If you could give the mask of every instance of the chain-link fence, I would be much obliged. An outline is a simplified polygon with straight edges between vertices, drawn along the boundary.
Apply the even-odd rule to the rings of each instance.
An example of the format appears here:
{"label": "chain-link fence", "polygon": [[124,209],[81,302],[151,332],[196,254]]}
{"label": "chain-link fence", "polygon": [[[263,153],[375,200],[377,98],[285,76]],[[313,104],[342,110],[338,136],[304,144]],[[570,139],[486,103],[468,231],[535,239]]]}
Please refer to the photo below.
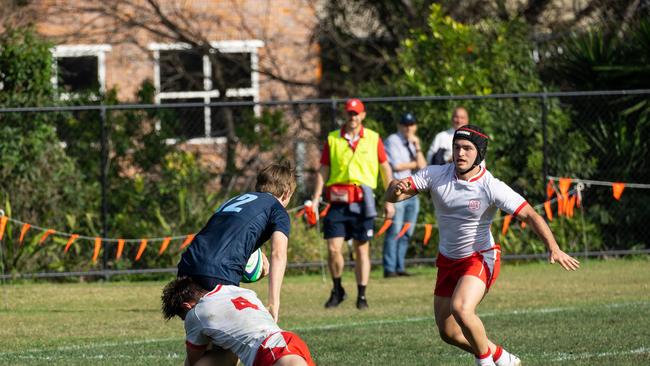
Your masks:
{"label": "chain-link fence", "polygon": [[[190,100],[181,103],[148,105],[73,105],[54,107],[0,109],[1,163],[0,204],[6,216],[0,224],[3,269],[7,272],[64,271],[147,269],[174,266],[180,250],[226,196],[253,187],[256,170],[272,160],[289,159],[300,171],[299,188],[291,207],[298,208],[303,199],[310,196],[325,134],[341,125],[344,117],[341,99],[264,102],[242,101],[204,104]],[[650,172],[648,158],[650,154],[650,90],[573,93],[531,93],[487,96],[387,97],[364,98],[368,114],[364,125],[379,132],[384,139],[395,130],[400,115],[407,111],[415,113],[423,149],[428,149],[436,133],[450,128],[453,108],[463,105],[469,113],[470,123],[483,126],[491,138],[487,159],[487,169],[527,198],[548,219],[561,245],[570,252],[649,249],[645,222],[650,216]],[[411,260],[434,258],[437,240],[435,216],[429,200],[424,198],[409,256]],[[504,244],[506,254],[540,254],[545,250],[529,231],[514,222],[504,231],[502,215],[493,224],[494,235]],[[291,262],[319,263],[323,258],[320,236],[297,220],[290,255]],[[573,215],[558,210],[558,202],[568,205],[575,195]],[[382,237],[374,239],[373,259],[381,258]],[[563,196],[558,177],[574,178]],[[614,183],[626,183],[619,199],[613,198]],[[429,226],[433,232],[427,246],[423,242]],[[551,213],[546,212],[544,205],[548,200]]]}

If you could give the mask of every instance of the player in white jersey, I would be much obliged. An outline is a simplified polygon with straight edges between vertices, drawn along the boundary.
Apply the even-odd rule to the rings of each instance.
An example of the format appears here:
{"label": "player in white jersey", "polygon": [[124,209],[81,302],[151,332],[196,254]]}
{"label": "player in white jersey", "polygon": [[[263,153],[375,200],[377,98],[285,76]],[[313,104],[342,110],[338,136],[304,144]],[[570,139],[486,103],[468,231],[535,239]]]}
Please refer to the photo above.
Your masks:
{"label": "player in white jersey", "polygon": [[314,366],[308,347],[296,334],[280,329],[267,309],[253,291],[232,285],[218,285],[211,291],[206,291],[189,277],[181,277],[172,281],[164,288],[162,297],[164,318],[169,319],[177,315],[184,320],[186,336],[187,366],[200,365],[235,365],[238,357],[245,366]]}
{"label": "player in white jersey", "polygon": [[560,249],[550,229],[542,217],[518,194],[507,185],[492,176],[481,164],[487,153],[488,136],[477,126],[465,125],[455,132],[453,142],[453,163],[439,166],[429,166],[410,177],[392,181],[386,192],[386,201],[395,202],[410,198],[419,192],[430,191],[438,223],[440,241],[437,261],[438,273],[434,295],[434,313],[441,338],[446,342],[476,355],[476,365],[516,366],[522,364],[519,359],[488,339],[484,326],[476,314],[476,308],[498,276],[500,267],[500,249],[490,232],[490,225],[498,208],[530,225],[547,247],[551,264],[557,262],[567,270],[576,270],[580,263]]}

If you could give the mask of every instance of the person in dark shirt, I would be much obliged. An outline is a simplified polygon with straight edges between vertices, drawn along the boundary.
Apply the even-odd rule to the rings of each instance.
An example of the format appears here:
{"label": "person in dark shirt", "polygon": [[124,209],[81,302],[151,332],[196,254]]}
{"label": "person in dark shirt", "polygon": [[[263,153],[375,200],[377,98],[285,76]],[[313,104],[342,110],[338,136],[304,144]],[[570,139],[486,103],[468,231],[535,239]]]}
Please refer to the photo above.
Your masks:
{"label": "person in dark shirt", "polygon": [[280,292],[287,261],[287,249],[290,230],[290,220],[286,207],[296,187],[295,171],[287,165],[273,164],[261,170],[258,175],[255,191],[238,195],[225,202],[212,216],[207,223],[195,237],[182,256],[178,265],[178,277],[190,277],[208,292],[220,285],[239,286],[248,258],[267,241],[271,241],[271,260],[269,272],[269,284],[268,309],[274,320],[278,320],[280,300]]}

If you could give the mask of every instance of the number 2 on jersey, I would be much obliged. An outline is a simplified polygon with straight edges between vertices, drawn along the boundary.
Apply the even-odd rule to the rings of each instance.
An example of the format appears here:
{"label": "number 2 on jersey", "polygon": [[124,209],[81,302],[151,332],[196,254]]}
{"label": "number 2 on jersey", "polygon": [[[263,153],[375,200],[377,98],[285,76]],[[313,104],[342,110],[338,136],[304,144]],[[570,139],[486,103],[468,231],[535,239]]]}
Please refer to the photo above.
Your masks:
{"label": "number 2 on jersey", "polygon": [[251,194],[245,194],[230,200],[218,211],[225,212],[241,212],[242,208],[238,207],[255,200],[259,197]]}

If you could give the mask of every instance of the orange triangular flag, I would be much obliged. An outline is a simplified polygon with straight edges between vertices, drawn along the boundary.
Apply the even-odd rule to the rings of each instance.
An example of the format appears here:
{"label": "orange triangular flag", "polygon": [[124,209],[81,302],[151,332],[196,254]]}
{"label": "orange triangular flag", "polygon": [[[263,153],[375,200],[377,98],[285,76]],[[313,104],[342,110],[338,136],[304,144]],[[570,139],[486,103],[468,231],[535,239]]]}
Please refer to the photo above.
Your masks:
{"label": "orange triangular flag", "polygon": [[620,200],[620,198],[622,194],[625,187],[625,183],[617,182],[616,182],[612,184],[613,191],[613,195],[616,200]]}
{"label": "orange triangular flag", "polygon": [[27,223],[25,223],[22,227],[19,239],[19,244],[22,245],[24,238],[31,225]]}
{"label": "orange triangular flag", "polygon": [[96,237],[94,243],[95,243],[94,247],[94,251],[92,259],[93,262],[96,262],[100,251],[102,241],[100,237]]}
{"label": "orange triangular flag", "polygon": [[546,215],[549,221],[552,221],[553,219],[553,214],[551,205],[551,201],[548,201],[544,202],[544,207]]}
{"label": "orange triangular flag", "polygon": [[430,239],[432,231],[432,224],[426,224],[424,225],[425,229],[425,233],[424,236],[423,243],[425,246],[427,245]]}
{"label": "orange triangular flag", "polygon": [[188,234],[185,240],[180,247],[179,250],[182,250],[188,246],[192,241],[195,235],[196,234]]}
{"label": "orange triangular flag", "polygon": [[565,205],[565,200],[559,196],[557,198],[558,209],[557,207],[558,213],[558,217],[561,216],[563,216],[565,211],[564,209]]}
{"label": "orange triangular flag", "polygon": [[4,233],[7,221],[8,221],[8,217],[6,216],[1,216],[0,219],[0,240],[2,240]]}
{"label": "orange triangular flag", "polygon": [[577,195],[572,195],[567,202],[567,204],[565,208],[568,217],[573,217],[574,215],[574,209],[576,202]]}
{"label": "orange triangular flag", "polygon": [[142,239],[140,245],[140,246],[136,255],[135,261],[139,261],[147,245],[147,239]]}
{"label": "orange triangular flag", "polygon": [[406,231],[407,232],[411,225],[411,223],[404,223],[404,224],[402,228],[398,234],[396,235],[395,240],[399,239],[400,238],[405,235]]}
{"label": "orange triangular flag", "polygon": [[319,216],[320,218],[324,218],[330,210],[331,204],[328,203],[322,211],[320,211]]}
{"label": "orange triangular flag", "polygon": [[512,215],[506,215],[504,219],[502,230],[502,235],[504,235],[507,233],[510,223],[512,219]]}
{"label": "orange triangular flag", "polygon": [[64,253],[67,253],[70,247],[73,243],[79,236],[78,234],[72,234],[69,239],[64,249]]}
{"label": "orange triangular flag", "polygon": [[571,185],[572,181],[572,178],[560,178],[559,181],[559,188],[563,198],[567,198],[569,189]]}
{"label": "orange triangular flag", "polygon": [[116,254],[116,259],[120,259],[122,255],[125,243],[125,240],[123,239],[118,239],[117,249]]}
{"label": "orange triangular flag", "polygon": [[383,224],[378,232],[377,232],[376,236],[381,236],[392,224],[392,219],[385,219]]}
{"label": "orange triangular flag", "polygon": [[39,241],[39,245],[42,245],[45,240],[46,240],[48,236],[55,232],[55,230],[51,229],[49,229],[45,231],[45,232],[42,236]]}
{"label": "orange triangular flag", "polygon": [[546,187],[547,200],[551,198],[552,198],[553,195],[555,191],[553,185],[553,180],[549,180]]}
{"label": "orange triangular flag", "polygon": [[167,248],[171,240],[171,237],[165,237],[162,243],[158,254],[159,256],[163,254]]}

